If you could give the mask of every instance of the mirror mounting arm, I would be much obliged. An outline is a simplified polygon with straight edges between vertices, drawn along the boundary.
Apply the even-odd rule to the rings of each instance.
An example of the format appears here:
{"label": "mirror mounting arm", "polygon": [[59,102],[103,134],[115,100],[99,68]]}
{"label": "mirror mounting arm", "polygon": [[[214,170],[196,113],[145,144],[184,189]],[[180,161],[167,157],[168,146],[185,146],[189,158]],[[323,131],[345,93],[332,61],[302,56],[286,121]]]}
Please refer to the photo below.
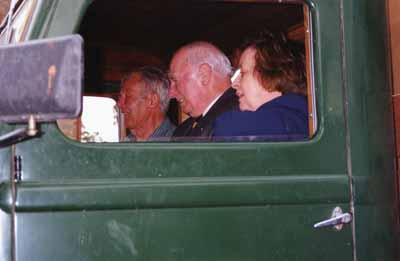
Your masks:
{"label": "mirror mounting arm", "polygon": [[25,128],[20,128],[10,132],[4,135],[0,136],[0,149],[3,148],[10,146],[17,143],[41,136],[42,133],[40,131],[37,127],[36,121],[33,115],[30,115],[29,118],[28,122],[28,126]]}
{"label": "mirror mounting arm", "polygon": [[28,125],[26,130],[26,134],[31,137],[35,137],[38,134],[39,130],[38,131],[36,121],[33,115],[30,115],[28,121]]}

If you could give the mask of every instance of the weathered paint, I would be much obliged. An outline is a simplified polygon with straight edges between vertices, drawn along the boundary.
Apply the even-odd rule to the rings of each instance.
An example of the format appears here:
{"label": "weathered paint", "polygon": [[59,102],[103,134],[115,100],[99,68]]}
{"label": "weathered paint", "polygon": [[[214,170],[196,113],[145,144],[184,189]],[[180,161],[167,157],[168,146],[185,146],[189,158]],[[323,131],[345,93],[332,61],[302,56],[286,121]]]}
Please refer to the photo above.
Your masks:
{"label": "weathered paint", "polygon": [[[44,137],[16,145],[16,153],[23,158],[23,180],[17,185],[18,191],[16,207],[16,246],[17,260],[144,260],[377,260],[394,260],[393,216],[393,139],[385,44],[385,3],[365,0],[315,0],[309,2],[313,23],[315,83],[319,124],[317,133],[311,141],[288,143],[249,143],[109,144],[82,144],[66,139],[54,124],[43,125]],[[40,18],[36,22],[30,38],[64,35],[75,31],[89,1],[59,1],[41,1]],[[0,150],[1,173],[2,181],[0,198],[3,244],[1,255],[8,261],[9,239],[10,185],[7,181],[9,150]],[[339,205],[345,211],[351,211],[351,198],[354,199],[354,235],[351,224],[338,233],[330,228],[314,229],[313,224],[329,217],[334,207]]]}

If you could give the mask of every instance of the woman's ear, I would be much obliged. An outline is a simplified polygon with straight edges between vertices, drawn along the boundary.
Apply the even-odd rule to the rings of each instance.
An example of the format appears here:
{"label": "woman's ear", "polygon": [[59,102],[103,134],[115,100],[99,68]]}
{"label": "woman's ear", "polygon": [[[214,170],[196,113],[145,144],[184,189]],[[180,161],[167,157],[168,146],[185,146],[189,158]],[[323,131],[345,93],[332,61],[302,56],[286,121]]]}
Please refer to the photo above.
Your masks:
{"label": "woman's ear", "polygon": [[200,83],[204,86],[208,85],[211,79],[212,71],[212,69],[210,65],[206,63],[202,63],[199,67],[199,71],[198,72]]}

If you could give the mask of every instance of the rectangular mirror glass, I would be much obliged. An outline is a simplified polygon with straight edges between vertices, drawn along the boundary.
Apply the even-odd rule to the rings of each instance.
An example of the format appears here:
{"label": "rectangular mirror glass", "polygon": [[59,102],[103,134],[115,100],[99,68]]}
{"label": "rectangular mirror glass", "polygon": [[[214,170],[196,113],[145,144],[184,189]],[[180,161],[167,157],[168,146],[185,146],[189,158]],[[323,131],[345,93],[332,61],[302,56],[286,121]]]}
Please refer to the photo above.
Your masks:
{"label": "rectangular mirror glass", "polygon": [[54,121],[58,119],[71,118],[77,117],[81,111],[82,101],[82,90],[83,68],[82,48],[83,42],[82,38],[78,34],[59,38],[32,41],[21,44],[13,44],[0,47],[0,84],[1,88],[0,105],[0,121],[9,122],[26,122],[29,116],[33,115],[36,120],[40,122],[45,122]]}

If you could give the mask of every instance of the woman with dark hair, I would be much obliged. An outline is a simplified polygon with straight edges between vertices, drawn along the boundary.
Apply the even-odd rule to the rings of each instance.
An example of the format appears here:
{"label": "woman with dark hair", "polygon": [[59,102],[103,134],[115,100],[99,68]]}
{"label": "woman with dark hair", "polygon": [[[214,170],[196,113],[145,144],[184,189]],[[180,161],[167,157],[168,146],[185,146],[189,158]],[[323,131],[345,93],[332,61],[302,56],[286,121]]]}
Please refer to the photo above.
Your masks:
{"label": "woman with dark hair", "polygon": [[215,122],[214,136],[217,140],[232,137],[256,138],[270,140],[298,140],[305,139],[308,135],[308,117],[306,91],[306,82],[304,60],[304,55],[302,50],[288,41],[283,35],[265,32],[262,37],[247,43],[242,50],[239,63],[240,76],[232,83],[240,102],[240,111],[233,111],[222,114]]}

